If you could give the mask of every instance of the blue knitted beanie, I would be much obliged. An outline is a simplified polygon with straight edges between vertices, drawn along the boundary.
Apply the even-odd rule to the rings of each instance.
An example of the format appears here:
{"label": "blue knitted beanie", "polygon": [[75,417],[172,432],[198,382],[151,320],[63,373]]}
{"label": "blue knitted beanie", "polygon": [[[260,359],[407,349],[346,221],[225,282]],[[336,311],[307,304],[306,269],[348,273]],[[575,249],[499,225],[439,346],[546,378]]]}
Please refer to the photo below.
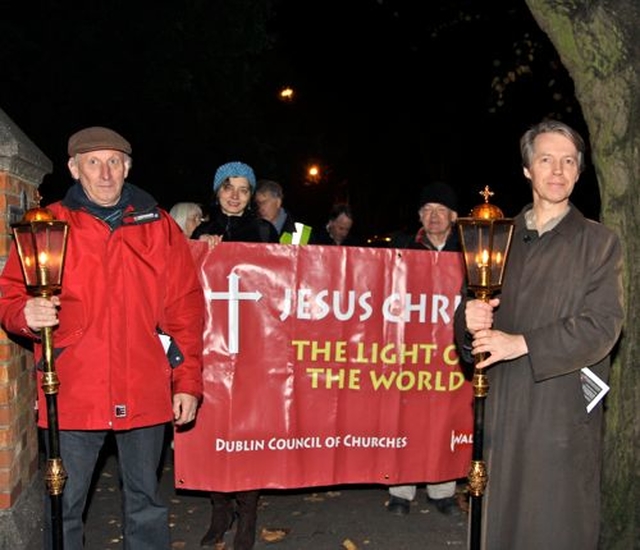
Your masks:
{"label": "blue knitted beanie", "polygon": [[255,190],[256,184],[256,180],[254,172],[252,168],[246,164],[241,162],[230,162],[220,166],[216,171],[214,178],[213,187],[214,192],[216,192],[225,180],[230,177],[243,177],[247,179],[250,185],[252,192]]}

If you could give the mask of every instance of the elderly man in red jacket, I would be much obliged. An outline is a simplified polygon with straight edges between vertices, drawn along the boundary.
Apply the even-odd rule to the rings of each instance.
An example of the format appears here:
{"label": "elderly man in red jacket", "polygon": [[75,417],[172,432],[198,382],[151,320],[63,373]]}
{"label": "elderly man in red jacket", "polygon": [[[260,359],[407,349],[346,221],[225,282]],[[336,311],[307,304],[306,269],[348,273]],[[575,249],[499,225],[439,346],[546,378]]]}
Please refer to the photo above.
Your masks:
{"label": "elderly man in red jacket", "polygon": [[[159,500],[157,472],[161,459],[167,422],[173,421],[177,427],[193,422],[202,393],[202,344],[204,309],[203,294],[189,247],[179,227],[148,193],[125,181],[131,166],[131,147],[128,141],[111,129],[91,126],[72,135],[68,143],[68,167],[75,182],[62,201],[47,206],[55,217],[70,224],[61,295],[47,299],[27,295],[16,250],[12,247],[0,280],[0,321],[6,331],[33,339],[36,365],[41,361],[40,328],[55,327],[56,367],[59,379],[58,414],[61,458],[68,475],[62,497],[63,541],[66,550],[83,549],[83,514],[98,456],[108,434],[114,434],[122,480],[124,549],[171,549],[167,507]],[[181,352],[181,361],[170,363],[158,334],[160,330],[171,336]],[[45,397],[38,383],[38,427],[48,430]],[[45,528],[45,548],[52,538]]]}

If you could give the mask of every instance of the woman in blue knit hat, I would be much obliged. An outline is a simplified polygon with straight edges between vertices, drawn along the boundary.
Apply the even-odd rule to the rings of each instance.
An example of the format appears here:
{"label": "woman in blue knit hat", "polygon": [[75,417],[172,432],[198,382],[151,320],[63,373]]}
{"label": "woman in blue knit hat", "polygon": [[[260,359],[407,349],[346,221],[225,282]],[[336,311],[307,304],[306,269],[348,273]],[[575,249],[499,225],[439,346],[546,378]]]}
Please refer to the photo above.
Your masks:
{"label": "woman in blue knit hat", "polygon": [[[213,244],[223,241],[252,242],[270,242],[277,243],[279,239],[277,231],[271,223],[259,217],[250,209],[251,199],[256,187],[256,178],[251,167],[241,162],[229,162],[219,167],[215,173],[213,186],[214,198],[209,221],[200,225],[193,233],[192,238],[207,241]],[[210,527],[201,540],[201,546],[215,546],[222,543],[226,532],[231,528],[233,522],[237,517],[237,523],[233,546],[234,550],[251,550],[254,546],[256,534],[257,510],[259,495],[259,490],[252,490],[228,493],[211,491],[212,516]]]}
{"label": "woman in blue knit hat", "polygon": [[192,238],[210,241],[215,244],[220,241],[247,242],[278,242],[278,235],[273,225],[257,216],[250,208],[251,200],[256,187],[256,179],[253,169],[247,164],[240,162],[230,162],[220,166],[216,171],[213,184],[214,198],[214,203],[211,208],[209,221],[200,225],[193,233]]}

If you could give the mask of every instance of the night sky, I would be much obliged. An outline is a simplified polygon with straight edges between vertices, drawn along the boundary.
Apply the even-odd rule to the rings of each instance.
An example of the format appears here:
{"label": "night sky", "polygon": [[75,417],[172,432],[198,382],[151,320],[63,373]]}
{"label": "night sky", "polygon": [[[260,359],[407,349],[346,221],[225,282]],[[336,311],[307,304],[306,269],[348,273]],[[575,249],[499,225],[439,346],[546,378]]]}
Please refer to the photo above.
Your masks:
{"label": "night sky", "polygon": [[[166,209],[181,199],[209,204],[213,174],[218,164],[237,159],[253,165],[258,177],[276,179],[284,185],[286,207],[311,225],[322,223],[333,201],[350,200],[356,215],[356,228],[364,235],[417,227],[418,189],[434,178],[451,182],[460,194],[461,216],[481,200],[478,192],[487,184],[496,192],[494,200],[510,217],[531,198],[519,164],[518,140],[525,128],[546,116],[560,117],[587,135],[571,82],[544,34],[538,29],[523,0],[470,1],[306,0],[186,0],[168,3],[115,0],[99,2],[48,1],[40,12],[28,3],[2,2],[0,21],[2,81],[0,107],[54,163],[54,172],[46,177],[41,188],[44,204],[60,198],[70,182],[66,167],[67,136],[86,125],[106,125],[120,132],[132,142],[134,164],[128,180],[150,191]],[[589,171],[573,193],[576,204],[590,217],[598,216],[597,187]],[[324,169],[319,183],[307,186],[304,167],[314,160]],[[277,92],[286,83],[296,90],[294,102],[279,102]]]}

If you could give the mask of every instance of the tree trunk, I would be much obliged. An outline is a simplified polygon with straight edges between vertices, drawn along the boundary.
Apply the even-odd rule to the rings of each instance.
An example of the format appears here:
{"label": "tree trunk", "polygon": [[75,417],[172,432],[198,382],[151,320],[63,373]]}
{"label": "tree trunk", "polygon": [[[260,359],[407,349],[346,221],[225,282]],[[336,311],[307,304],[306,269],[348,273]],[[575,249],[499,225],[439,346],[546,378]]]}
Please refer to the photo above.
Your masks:
{"label": "tree trunk", "polygon": [[624,286],[627,312],[622,336],[618,346],[610,382],[611,390],[607,399],[603,488],[603,505],[601,548],[625,550],[640,547],[640,432],[638,418],[640,410],[640,371],[638,364],[640,322],[637,309],[640,279],[635,271],[640,254],[640,92],[640,4],[635,0],[525,0],[534,18],[552,42],[574,82],[576,95],[588,127],[592,158],[598,179],[602,205],[601,220],[620,235],[625,255]]}

